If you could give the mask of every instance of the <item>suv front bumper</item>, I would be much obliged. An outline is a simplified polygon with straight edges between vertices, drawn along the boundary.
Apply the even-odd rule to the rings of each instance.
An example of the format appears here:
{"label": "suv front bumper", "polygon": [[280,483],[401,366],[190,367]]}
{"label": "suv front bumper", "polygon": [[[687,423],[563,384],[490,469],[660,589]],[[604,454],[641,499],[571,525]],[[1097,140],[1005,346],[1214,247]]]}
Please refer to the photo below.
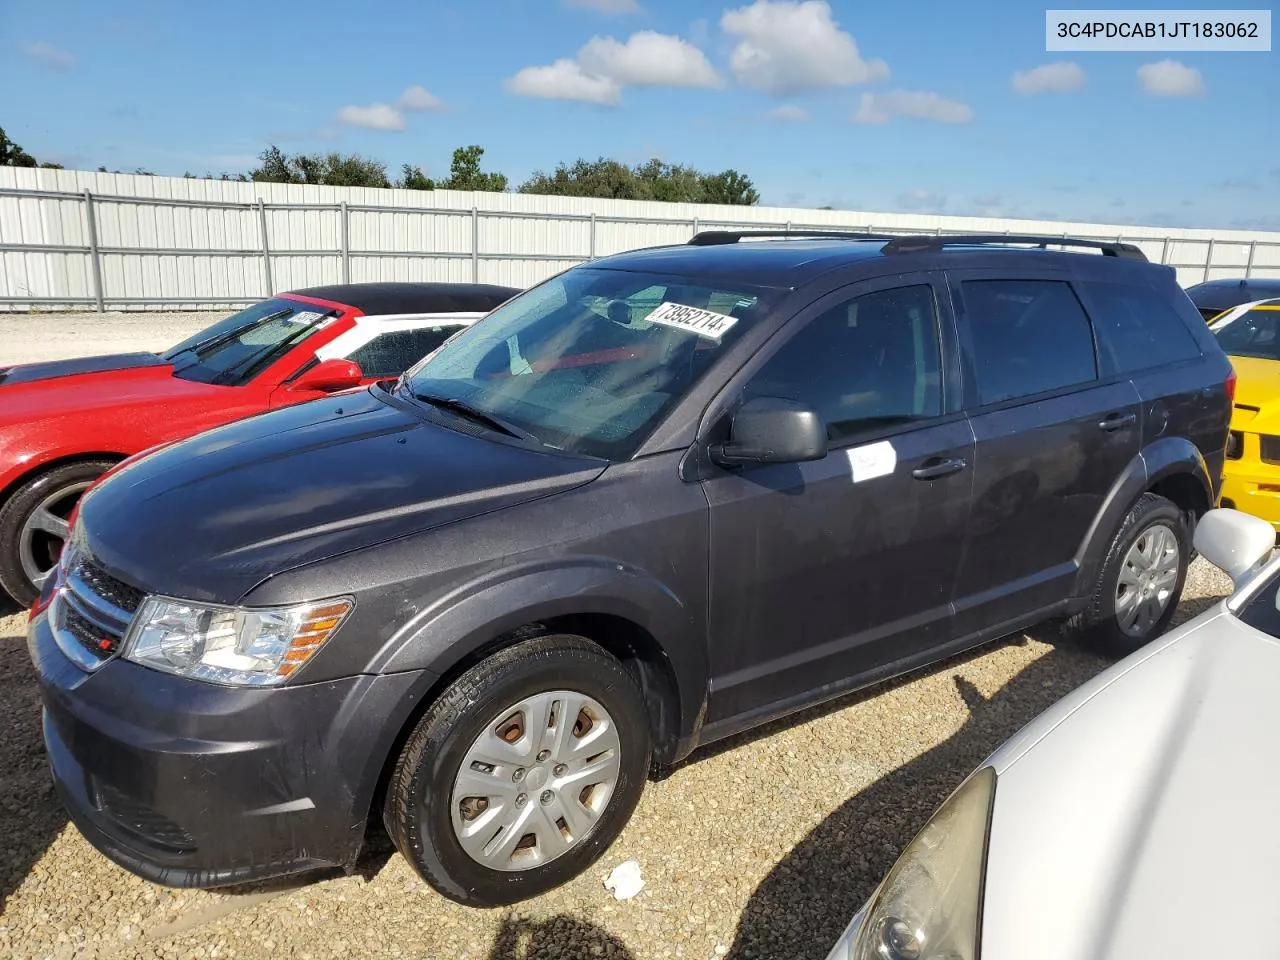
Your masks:
{"label": "suv front bumper", "polygon": [[376,783],[421,673],[369,676],[266,690],[224,687],[163,674],[117,658],[88,674],[71,662],[55,643],[45,613],[30,621],[27,645],[42,687],[44,739],[55,784],[72,820],[89,841],[117,864],[154,882],[177,887],[213,887],[327,867],[352,868],[360,851]]}

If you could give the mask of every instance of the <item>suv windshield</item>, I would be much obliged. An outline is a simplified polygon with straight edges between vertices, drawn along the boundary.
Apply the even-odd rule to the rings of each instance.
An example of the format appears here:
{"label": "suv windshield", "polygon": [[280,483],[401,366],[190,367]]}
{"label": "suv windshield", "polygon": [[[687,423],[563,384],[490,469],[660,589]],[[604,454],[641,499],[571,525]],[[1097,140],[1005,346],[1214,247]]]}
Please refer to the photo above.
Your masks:
{"label": "suv windshield", "polygon": [[1230,321],[1217,323],[1210,329],[1224,352],[1230,355],[1275,360],[1280,359],[1280,309],[1253,309]]}
{"label": "suv windshield", "polygon": [[450,340],[403,376],[400,389],[422,401],[459,412],[568,453],[612,460],[628,458],[652,428],[738,336],[770,308],[778,292],[734,282],[705,282],[684,278],[579,266],[519,296]]}
{"label": "suv windshield", "polygon": [[289,299],[273,298],[254,305],[224,319],[176,345],[161,356],[175,365],[174,376],[199,382],[222,385],[243,384],[295,346],[322,328],[334,312]]}

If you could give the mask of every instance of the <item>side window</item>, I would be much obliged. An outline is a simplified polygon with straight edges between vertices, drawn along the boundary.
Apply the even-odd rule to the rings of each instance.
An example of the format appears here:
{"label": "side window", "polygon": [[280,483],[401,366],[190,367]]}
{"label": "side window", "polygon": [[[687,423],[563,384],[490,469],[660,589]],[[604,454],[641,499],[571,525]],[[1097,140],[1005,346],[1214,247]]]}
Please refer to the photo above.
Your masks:
{"label": "side window", "polygon": [[883,426],[938,416],[942,413],[938,315],[932,287],[926,284],[873,292],[841,304],[815,318],[777,351],[758,372],[746,389],[746,397],[774,396],[806,403],[818,411],[827,423],[830,440],[837,442]]}
{"label": "side window", "polygon": [[412,330],[389,331],[381,334],[348,355],[347,359],[354,361],[360,366],[366,377],[396,377],[441,345],[449,337],[462,328],[457,325],[442,325]]}
{"label": "side window", "polygon": [[1096,307],[1095,324],[1101,346],[1110,353],[1117,372],[1139,371],[1200,356],[1199,346],[1181,318],[1166,298],[1153,288],[1089,280],[1082,285]]}
{"label": "side window", "polygon": [[1046,280],[985,280],[962,282],[961,289],[972,345],[978,401],[981,405],[1021,398],[1097,379],[1097,370],[1092,330],[1086,313],[1067,282]]}

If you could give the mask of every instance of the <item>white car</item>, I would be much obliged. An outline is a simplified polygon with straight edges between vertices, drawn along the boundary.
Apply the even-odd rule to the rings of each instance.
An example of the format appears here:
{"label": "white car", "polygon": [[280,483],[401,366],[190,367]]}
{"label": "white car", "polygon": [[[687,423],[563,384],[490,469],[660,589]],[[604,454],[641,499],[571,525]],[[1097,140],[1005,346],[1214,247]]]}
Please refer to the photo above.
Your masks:
{"label": "white car", "polygon": [[1106,960],[1111,957],[1186,960],[1223,956],[1264,957],[1280,954],[1265,931],[1280,894],[1280,777],[1274,760],[1280,736],[1280,557],[1268,563],[1277,538],[1271,524],[1232,510],[1212,510],[1199,522],[1194,541],[1201,555],[1233,577],[1234,595],[1111,667],[1033,720],[970,775],[918,834],[847,928],[829,960]]}

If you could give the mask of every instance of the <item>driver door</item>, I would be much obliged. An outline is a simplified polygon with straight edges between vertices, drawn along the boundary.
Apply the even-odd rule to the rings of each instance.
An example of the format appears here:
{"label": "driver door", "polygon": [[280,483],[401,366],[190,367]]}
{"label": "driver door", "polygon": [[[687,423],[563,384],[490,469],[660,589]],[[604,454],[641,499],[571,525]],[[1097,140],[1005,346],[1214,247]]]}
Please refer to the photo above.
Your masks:
{"label": "driver door", "polygon": [[972,489],[974,440],[959,397],[956,341],[946,288],[940,274],[920,273],[855,284],[832,293],[789,322],[772,354],[748,366],[730,387],[745,399],[775,395],[816,408],[828,425],[829,453],[820,461],[723,469],[702,483],[710,505],[710,652],[712,676],[708,723],[736,729],[756,717],[833,692],[946,643],[952,636],[952,596],[963,550]]}

